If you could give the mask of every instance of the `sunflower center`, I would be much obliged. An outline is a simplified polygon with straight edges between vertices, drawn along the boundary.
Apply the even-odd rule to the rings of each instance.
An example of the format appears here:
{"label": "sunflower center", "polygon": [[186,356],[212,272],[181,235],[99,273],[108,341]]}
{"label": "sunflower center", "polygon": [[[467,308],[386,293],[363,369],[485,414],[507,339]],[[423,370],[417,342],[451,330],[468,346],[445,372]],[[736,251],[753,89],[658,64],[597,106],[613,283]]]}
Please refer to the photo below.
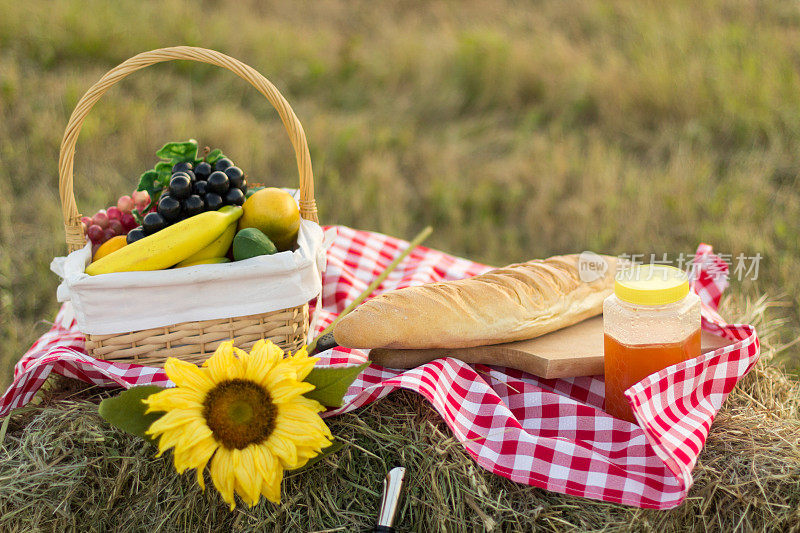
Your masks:
{"label": "sunflower center", "polygon": [[207,393],[203,406],[203,415],[216,440],[228,449],[243,449],[250,445],[264,442],[273,431],[277,410],[268,391],[254,382],[238,379],[220,383]]}

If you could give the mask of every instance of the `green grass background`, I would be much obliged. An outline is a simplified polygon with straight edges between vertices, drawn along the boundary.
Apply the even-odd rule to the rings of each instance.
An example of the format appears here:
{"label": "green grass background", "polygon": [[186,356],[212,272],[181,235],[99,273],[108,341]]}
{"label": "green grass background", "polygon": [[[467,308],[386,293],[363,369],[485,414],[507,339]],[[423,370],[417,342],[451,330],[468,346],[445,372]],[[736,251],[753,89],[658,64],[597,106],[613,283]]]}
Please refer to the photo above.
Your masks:
{"label": "green grass background", "polygon": [[[798,335],[800,203],[800,10],[791,1],[705,2],[509,2],[472,0],[448,2],[218,1],[0,1],[0,386],[10,383],[12,365],[55,316],[57,277],[48,270],[50,259],[65,252],[57,187],[58,148],[68,117],[83,92],[107,70],[140,51],[185,43],[217,49],[248,63],[273,81],[293,106],[307,133],[314,165],[321,222],[379,231],[407,238],[429,223],[436,229],[427,245],[493,265],[588,249],[608,253],[691,252],[703,240],[723,253],[763,254],[758,282],[733,283],[732,291],[752,295],[763,292],[783,298],[787,306],[773,311],[787,319],[781,338],[786,344]],[[137,175],[154,164],[154,151],[167,141],[193,137],[230,155],[256,181],[288,187],[297,181],[292,149],[276,115],[262,96],[230,73],[205,65],[181,62],[150,67],[111,90],[89,115],[79,139],[75,171],[76,194],[82,213],[91,214],[134,188]],[[797,367],[798,351],[783,350],[784,363]]]}

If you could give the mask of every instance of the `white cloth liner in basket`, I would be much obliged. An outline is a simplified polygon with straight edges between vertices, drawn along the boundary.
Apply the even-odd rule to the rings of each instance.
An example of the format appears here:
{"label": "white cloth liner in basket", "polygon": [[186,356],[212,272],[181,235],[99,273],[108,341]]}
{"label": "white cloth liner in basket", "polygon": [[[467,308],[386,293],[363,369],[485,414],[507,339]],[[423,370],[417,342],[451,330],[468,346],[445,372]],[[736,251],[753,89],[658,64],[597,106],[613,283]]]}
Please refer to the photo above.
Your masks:
{"label": "white cloth liner in basket", "polygon": [[318,223],[302,219],[295,250],[228,263],[199,265],[191,267],[153,271],[125,272],[91,276],[83,271],[91,259],[91,245],[71,253],[66,257],[56,257],[51,264],[51,270],[63,279],[57,290],[58,302],[71,302],[79,330],[87,334],[116,334],[161,327],[187,322],[238,317],[269,312],[302,305],[317,297],[321,292],[321,273],[325,268],[327,239]]}

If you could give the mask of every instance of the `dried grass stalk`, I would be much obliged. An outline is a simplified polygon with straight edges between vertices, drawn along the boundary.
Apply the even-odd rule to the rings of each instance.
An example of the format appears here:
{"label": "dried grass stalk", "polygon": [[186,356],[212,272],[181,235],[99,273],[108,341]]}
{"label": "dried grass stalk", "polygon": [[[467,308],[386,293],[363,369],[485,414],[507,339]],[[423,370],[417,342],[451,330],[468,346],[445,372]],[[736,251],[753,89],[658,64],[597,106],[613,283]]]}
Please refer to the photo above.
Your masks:
{"label": "dried grass stalk", "polygon": [[341,451],[307,470],[288,475],[281,507],[264,502],[252,510],[241,507],[230,513],[213,489],[202,493],[191,476],[176,476],[169,463],[171,457],[154,458],[155,448],[109,427],[96,414],[96,401],[109,393],[73,384],[73,388],[60,386],[41,395],[40,403],[15,413],[0,444],[0,530],[161,531],[210,530],[303,531],[354,531],[372,528],[379,504],[382,480],[387,470],[398,463],[408,468],[408,484],[397,518],[402,530],[433,532],[446,531],[798,531],[800,522],[800,383],[769,363],[781,347],[771,345],[780,324],[764,318],[775,303],[763,298],[753,302],[725,302],[739,317],[757,325],[762,337],[763,359],[731,394],[715,422],[694,473],[695,483],[685,503],[670,511],[643,510],[553,493],[511,482],[477,467],[432,408],[415,393],[399,392],[360,411],[329,420],[332,430],[349,444]]}

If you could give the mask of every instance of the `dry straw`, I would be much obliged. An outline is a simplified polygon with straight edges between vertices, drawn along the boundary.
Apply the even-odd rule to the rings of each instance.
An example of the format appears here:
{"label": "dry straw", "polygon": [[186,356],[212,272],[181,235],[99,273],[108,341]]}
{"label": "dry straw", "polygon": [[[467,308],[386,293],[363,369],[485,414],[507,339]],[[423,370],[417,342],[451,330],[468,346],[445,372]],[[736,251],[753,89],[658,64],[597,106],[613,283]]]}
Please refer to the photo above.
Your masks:
{"label": "dry straw", "polygon": [[[251,67],[222,53],[202,48],[182,46],[154,50],[136,55],[109,71],[84,94],[71,115],[62,140],[59,159],[59,189],[68,251],[72,252],[86,245],[73,189],[73,167],[76,143],[84,120],[96,102],[113,86],[131,73],[157,63],[174,60],[191,60],[215,65],[229,70],[249,83],[265,96],[277,111],[290,138],[296,156],[300,185],[300,215],[307,220],[318,222],[311,162],[305,134],[301,124],[288,103],[271,82]],[[166,327],[109,335],[87,335],[87,352],[101,359],[158,366],[162,365],[167,355],[177,356],[194,362],[203,361],[223,340],[234,339],[237,345],[246,348],[259,339],[270,339],[285,349],[295,350],[305,342],[308,330],[308,305],[251,316],[177,324]]]}
{"label": "dry straw", "polygon": [[110,393],[98,388],[78,391],[87,385],[72,382],[78,390],[63,387],[39,394],[39,403],[14,412],[4,437],[0,426],[0,531],[372,531],[381,498],[382,480],[389,468],[402,464],[408,472],[396,522],[398,530],[431,532],[490,531],[585,532],[800,531],[800,383],[769,364],[774,353],[785,348],[777,345],[778,320],[764,321],[764,314],[774,303],[761,298],[725,315],[757,326],[762,342],[762,360],[734,390],[717,417],[693,475],[695,482],[685,503],[669,511],[646,510],[574,497],[515,483],[478,467],[427,401],[415,393],[399,391],[360,410],[328,419],[332,432],[346,444],[343,449],[308,469],[288,474],[283,490],[285,501],[279,507],[265,502],[251,510],[243,506],[231,513],[214,490],[201,492],[192,473],[175,476],[171,453],[155,459],[156,448],[110,426],[98,417],[96,402]]}

